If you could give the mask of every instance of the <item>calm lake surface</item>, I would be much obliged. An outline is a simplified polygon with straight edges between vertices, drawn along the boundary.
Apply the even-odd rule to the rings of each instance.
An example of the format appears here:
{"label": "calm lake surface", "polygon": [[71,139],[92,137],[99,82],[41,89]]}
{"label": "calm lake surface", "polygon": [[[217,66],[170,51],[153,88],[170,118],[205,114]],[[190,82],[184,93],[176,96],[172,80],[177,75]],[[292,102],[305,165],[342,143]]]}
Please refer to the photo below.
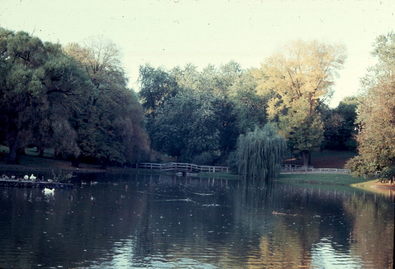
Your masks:
{"label": "calm lake surface", "polygon": [[383,196],[366,193],[344,187],[336,189],[332,187],[275,184],[272,188],[247,187],[236,181],[190,179],[161,176],[112,177],[95,185],[83,185],[72,190],[56,190],[54,196],[46,196],[40,190],[30,189],[0,188],[0,268],[187,268],[372,268],[377,269],[392,268],[394,241],[394,201]]}

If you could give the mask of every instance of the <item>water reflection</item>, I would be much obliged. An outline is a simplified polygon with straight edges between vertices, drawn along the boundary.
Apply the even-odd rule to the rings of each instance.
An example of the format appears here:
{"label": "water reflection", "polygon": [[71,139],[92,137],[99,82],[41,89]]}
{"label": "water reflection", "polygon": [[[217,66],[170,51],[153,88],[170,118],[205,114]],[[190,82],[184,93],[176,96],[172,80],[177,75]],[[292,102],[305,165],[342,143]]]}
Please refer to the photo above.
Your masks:
{"label": "water reflection", "polygon": [[357,191],[311,188],[278,184],[269,188],[246,186],[237,181],[217,180],[199,180],[170,177],[109,178],[108,182],[92,185],[87,184],[73,190],[57,190],[53,196],[48,197],[38,190],[30,189],[0,189],[0,268],[54,268],[60,266],[67,268],[345,268],[391,268],[393,261],[394,210],[392,201],[386,198]]}

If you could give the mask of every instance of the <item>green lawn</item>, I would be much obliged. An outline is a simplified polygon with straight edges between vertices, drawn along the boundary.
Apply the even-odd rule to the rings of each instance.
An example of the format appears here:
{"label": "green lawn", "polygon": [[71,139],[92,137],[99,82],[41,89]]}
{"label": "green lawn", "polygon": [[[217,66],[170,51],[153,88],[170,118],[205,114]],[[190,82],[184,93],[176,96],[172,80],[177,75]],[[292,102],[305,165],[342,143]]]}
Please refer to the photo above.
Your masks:
{"label": "green lawn", "polygon": [[293,183],[302,183],[319,184],[342,185],[349,185],[357,183],[365,182],[367,180],[362,178],[357,178],[347,174],[281,174],[277,180],[282,182]]}

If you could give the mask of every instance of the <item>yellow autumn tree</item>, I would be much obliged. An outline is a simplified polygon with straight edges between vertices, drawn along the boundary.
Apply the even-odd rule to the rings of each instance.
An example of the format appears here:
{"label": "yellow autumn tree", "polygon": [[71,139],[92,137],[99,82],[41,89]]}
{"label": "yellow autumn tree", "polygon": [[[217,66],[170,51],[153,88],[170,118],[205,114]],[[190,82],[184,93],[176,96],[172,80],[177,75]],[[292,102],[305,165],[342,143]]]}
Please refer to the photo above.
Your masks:
{"label": "yellow autumn tree", "polygon": [[301,154],[306,167],[308,164],[311,151],[320,146],[323,138],[323,125],[319,109],[321,104],[331,96],[332,88],[337,72],[343,65],[345,58],[345,50],[343,46],[339,45],[332,45],[314,41],[307,42],[301,41],[294,41],[286,46],[279,52],[266,59],[259,69],[251,70],[258,83],[257,90],[261,95],[271,95],[267,111],[270,120],[277,122],[281,133],[288,139],[288,143],[292,151],[296,154]]}

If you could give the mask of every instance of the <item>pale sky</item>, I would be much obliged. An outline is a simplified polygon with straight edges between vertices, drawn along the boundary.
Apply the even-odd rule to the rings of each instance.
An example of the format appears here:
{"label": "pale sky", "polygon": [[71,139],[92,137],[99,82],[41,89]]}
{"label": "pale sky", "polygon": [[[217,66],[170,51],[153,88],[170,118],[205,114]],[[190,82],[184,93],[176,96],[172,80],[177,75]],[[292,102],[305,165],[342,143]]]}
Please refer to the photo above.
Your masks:
{"label": "pale sky", "polygon": [[167,68],[190,63],[203,67],[209,64],[221,65],[233,60],[241,64],[243,68],[257,67],[281,46],[294,39],[311,40],[345,44],[347,50],[347,60],[334,87],[335,93],[332,99],[332,106],[337,104],[343,97],[355,94],[360,87],[360,78],[364,76],[368,67],[374,64],[374,59],[371,55],[372,45],[377,36],[395,30],[395,0],[332,0],[328,1],[268,0],[246,0],[242,1],[230,0],[158,0],[154,1],[144,0],[0,0],[0,26],[15,31],[22,30],[37,36],[43,40],[65,44],[72,42],[83,43],[87,38],[100,36],[117,44],[122,53],[122,61],[130,81],[130,85],[137,90],[138,67],[146,63]]}

